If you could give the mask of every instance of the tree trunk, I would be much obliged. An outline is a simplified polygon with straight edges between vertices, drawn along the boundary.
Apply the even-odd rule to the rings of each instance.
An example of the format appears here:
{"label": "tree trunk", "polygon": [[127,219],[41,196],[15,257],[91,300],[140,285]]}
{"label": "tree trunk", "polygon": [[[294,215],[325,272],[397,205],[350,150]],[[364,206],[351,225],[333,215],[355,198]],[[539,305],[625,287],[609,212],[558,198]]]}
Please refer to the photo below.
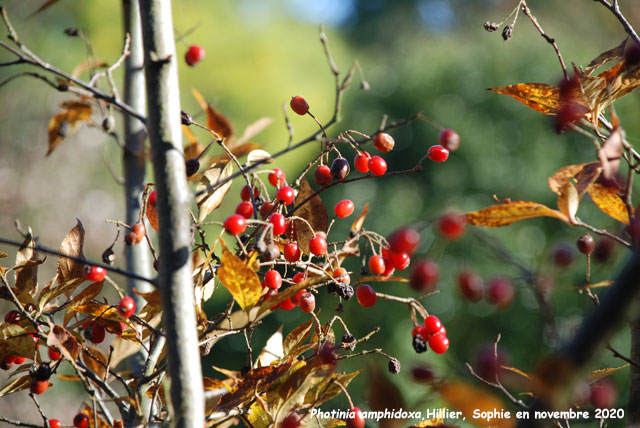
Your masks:
{"label": "tree trunk", "polygon": [[[640,370],[637,366],[631,365],[630,368],[630,384],[628,405],[627,414],[627,421],[628,425],[637,427],[640,426]],[[630,324],[631,329],[631,352],[630,357],[632,361],[636,362],[640,361],[640,315],[639,317],[634,318]]]}
{"label": "tree trunk", "polygon": [[202,428],[204,419],[203,389],[192,280],[190,216],[189,212],[191,196],[187,183],[181,138],[181,124],[177,66],[170,0],[140,0],[145,56],[145,70],[148,105],[147,127],[150,139],[157,197],[159,228],[159,284],[164,314],[163,320],[167,341],[168,370],[171,382],[170,392],[173,410],[174,426],[181,428]]}

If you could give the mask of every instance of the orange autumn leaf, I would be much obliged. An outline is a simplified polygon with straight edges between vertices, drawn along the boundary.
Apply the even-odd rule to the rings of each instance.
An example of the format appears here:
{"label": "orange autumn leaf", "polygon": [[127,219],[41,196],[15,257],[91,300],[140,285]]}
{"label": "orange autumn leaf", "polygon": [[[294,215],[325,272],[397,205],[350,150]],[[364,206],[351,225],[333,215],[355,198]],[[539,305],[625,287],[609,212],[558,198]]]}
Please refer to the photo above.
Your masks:
{"label": "orange autumn leaf", "polygon": [[544,205],[535,202],[523,201],[512,201],[505,203],[488,207],[478,211],[472,212],[466,214],[466,220],[467,224],[487,227],[496,227],[505,226],[521,220],[539,217],[553,217],[569,223],[569,218],[559,211],[551,209]]}
{"label": "orange autumn leaf", "polygon": [[80,259],[84,258],[83,249],[85,231],[81,221],[77,218],[77,224],[71,229],[62,242],[58,250],[62,254],[58,258],[58,273],[62,281],[65,282],[76,279],[80,280],[84,280],[84,263],[74,260],[64,256],[65,255]]}
{"label": "orange autumn leaf", "polygon": [[548,185],[553,192],[560,195],[563,187],[574,178],[577,182],[575,184],[581,198],[588,186],[597,179],[601,171],[600,162],[591,162],[582,164],[570,165],[563,167],[555,172],[548,180]]}
{"label": "orange autumn leaf", "polygon": [[193,88],[192,93],[200,106],[207,114],[207,127],[217,133],[221,138],[230,139],[234,136],[234,130],[229,120],[220,112],[212,107],[205,99],[200,92]]}
{"label": "orange autumn leaf", "polygon": [[262,291],[262,286],[256,273],[240,259],[227,249],[223,241],[220,241],[223,248],[221,259],[221,264],[218,270],[218,277],[220,281],[230,293],[243,310],[247,311],[253,307],[259,301]]}
{"label": "orange autumn leaf", "polygon": [[156,202],[150,203],[147,198],[145,210],[146,216],[149,222],[149,223],[156,232],[159,230],[158,214],[157,211]]}
{"label": "orange autumn leaf", "polygon": [[63,110],[57,114],[49,121],[48,130],[48,146],[47,156],[51,153],[62,140],[74,132],[82,121],[90,121],[92,109],[89,103],[82,101],[66,101],[61,104]]}
{"label": "orange autumn leaf", "polygon": [[611,217],[625,224],[629,224],[629,217],[626,205],[622,199],[617,193],[616,189],[598,183],[594,183],[588,188],[587,192],[595,204],[605,213]]}
{"label": "orange autumn leaf", "polygon": [[521,83],[502,87],[488,88],[494,92],[510,96],[523,103],[529,107],[539,112],[549,115],[553,115],[557,114],[561,107],[560,98],[560,90],[555,86],[543,83]]}

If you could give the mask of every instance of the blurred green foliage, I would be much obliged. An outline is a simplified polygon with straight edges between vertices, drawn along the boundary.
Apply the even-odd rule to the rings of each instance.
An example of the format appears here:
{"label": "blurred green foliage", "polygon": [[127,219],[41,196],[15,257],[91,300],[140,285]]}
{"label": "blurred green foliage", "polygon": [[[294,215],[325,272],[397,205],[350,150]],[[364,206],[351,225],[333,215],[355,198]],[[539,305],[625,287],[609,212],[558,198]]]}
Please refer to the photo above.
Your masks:
{"label": "blurred green foliage", "polygon": [[[483,21],[501,21],[517,3],[513,1],[422,0],[386,1],[357,0],[343,6],[327,29],[332,55],[343,72],[358,58],[372,90],[359,92],[357,78],[344,100],[341,123],[330,133],[353,128],[372,135],[386,114],[390,121],[406,119],[418,111],[461,134],[462,145],[443,165],[426,161],[422,173],[359,182],[330,189],[321,196],[328,207],[345,198],[353,199],[358,213],[367,201],[371,205],[365,227],[387,235],[401,225],[414,224],[422,231],[422,248],[416,258],[429,257],[440,263],[439,293],[424,300],[429,311],[444,320],[452,346],[446,355],[415,354],[411,346],[411,320],[404,304],[382,301],[372,308],[362,308],[353,300],[345,303],[343,318],[356,338],[381,325],[383,330],[360,348],[380,347],[400,360],[404,370],[392,379],[408,401],[423,410],[443,403],[423,400],[428,388],[414,385],[408,372],[416,364],[429,364],[442,377],[458,376],[470,380],[463,363],[474,361],[476,351],[500,334],[512,365],[528,372],[559,343],[550,340],[534,296],[515,266],[502,261],[470,232],[458,242],[446,243],[435,235],[431,224],[445,210],[473,211],[495,203],[492,197],[537,201],[555,207],[556,199],[545,180],[561,166],[596,160],[594,146],[588,138],[575,134],[555,134],[550,119],[507,97],[489,92],[485,88],[523,82],[556,83],[562,76],[556,55],[524,16],[519,17],[513,38],[505,43],[498,33],[484,32]],[[274,118],[271,127],[254,139],[272,153],[283,148],[288,140],[281,107],[293,95],[304,94],[319,121],[327,121],[333,113],[334,83],[318,40],[317,24],[323,21],[322,14],[309,16],[300,2],[280,0],[266,2],[185,0],[175,3],[174,23],[180,56],[191,42],[205,47],[208,56],[194,68],[180,64],[182,108],[204,123],[190,89],[196,88],[234,123],[237,133],[261,116]],[[19,218],[44,237],[43,244],[56,246],[75,215],[73,210],[92,189],[99,188],[110,202],[109,216],[124,217],[118,189],[101,165],[103,147],[118,169],[118,151],[96,131],[83,129],[46,159],[46,122],[57,110],[57,104],[68,97],[26,77],[0,88],[4,113],[0,116],[0,171],[14,181],[4,183],[14,189],[0,198],[2,235],[11,235],[13,218]],[[119,57],[122,40],[119,2],[62,2],[33,17],[35,2],[9,2],[6,7],[24,43],[46,60],[68,72],[88,57],[82,42],[62,34],[66,27],[79,27],[89,36],[96,55],[110,63]],[[550,261],[550,250],[559,242],[573,243],[584,232],[552,219],[537,219],[486,232],[501,242],[513,257],[555,279],[550,301],[561,340],[567,340],[593,303],[573,288],[584,282],[586,261],[579,256],[569,269],[557,269]],[[529,5],[544,29],[557,41],[567,64],[585,65],[603,51],[618,45],[625,35],[608,11],[591,1],[559,2],[548,0]],[[455,276],[462,267],[473,267],[487,280],[495,275],[510,275],[518,289],[513,306],[500,312],[485,303],[469,304],[459,297]],[[411,169],[437,139],[438,130],[423,121],[392,130],[397,149],[385,156],[391,170]],[[211,364],[240,371],[247,351],[243,337],[226,338],[205,362],[205,374],[214,375]],[[271,333],[284,323],[285,333],[308,318],[296,309],[269,317],[251,338],[255,357]],[[639,142],[638,94],[630,94],[615,104],[631,143]],[[319,148],[311,145],[277,160],[290,178],[298,174]],[[597,227],[619,232],[621,228],[585,198],[579,216]],[[96,254],[109,244],[113,230],[100,224],[106,215],[93,209],[99,233],[93,234],[89,254]],[[611,279],[625,256],[621,248],[611,263],[592,265],[592,281]],[[349,371],[376,364],[385,370],[387,362],[379,355],[343,361],[340,368]],[[308,118],[290,114],[297,141],[315,131],[316,125]],[[322,291],[318,298],[322,322],[332,318],[338,300]],[[68,208],[60,206],[60,196],[43,189],[39,183],[61,176],[75,177],[55,182],[73,184],[73,188],[58,187]],[[366,408],[367,375],[358,377],[350,390],[356,404]],[[380,292],[418,297],[405,283],[372,284]],[[211,219],[221,220],[235,208],[241,183],[235,184],[226,204]],[[210,315],[222,309],[229,296],[220,286],[207,310]],[[605,351],[593,362],[592,369],[622,365]],[[630,347],[626,329],[612,340],[612,345],[625,355]],[[615,375],[620,391],[620,406],[625,405],[628,370]],[[337,222],[330,238],[338,240],[349,230],[349,220]],[[632,22],[640,22],[639,7],[629,4],[627,14]],[[24,68],[0,67],[0,81]],[[354,259],[347,267],[358,274],[361,266]],[[339,397],[333,405],[344,409],[347,400]],[[346,146],[343,155],[351,160],[355,152]],[[29,171],[29,178],[19,179],[15,171]],[[11,60],[10,54],[1,51],[0,62]],[[193,30],[185,39],[178,36]],[[220,229],[211,228],[211,237]]]}

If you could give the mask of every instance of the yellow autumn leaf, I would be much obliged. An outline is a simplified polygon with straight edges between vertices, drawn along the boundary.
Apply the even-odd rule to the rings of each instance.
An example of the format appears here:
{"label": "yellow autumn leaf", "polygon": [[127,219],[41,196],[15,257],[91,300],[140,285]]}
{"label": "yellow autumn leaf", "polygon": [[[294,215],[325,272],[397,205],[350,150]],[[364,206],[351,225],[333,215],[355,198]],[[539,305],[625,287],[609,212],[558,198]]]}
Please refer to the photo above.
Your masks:
{"label": "yellow autumn leaf", "polygon": [[68,101],[62,103],[63,110],[54,116],[50,121],[48,127],[48,146],[47,156],[51,153],[62,140],[74,132],[82,121],[90,121],[92,109],[90,104],[84,101]]}
{"label": "yellow autumn leaf", "polygon": [[526,201],[512,201],[488,207],[478,211],[472,212],[466,214],[466,220],[467,224],[487,227],[496,227],[505,226],[521,220],[539,217],[553,217],[569,223],[569,218],[560,212],[539,203]]}
{"label": "yellow autumn leaf", "polygon": [[558,87],[543,83],[521,83],[502,87],[488,88],[494,92],[510,96],[531,108],[539,112],[549,115],[553,115],[557,114],[561,107],[560,98],[560,91]]}
{"label": "yellow autumn leaf", "polygon": [[629,217],[626,205],[622,199],[617,193],[616,189],[611,187],[605,186],[598,183],[593,183],[587,190],[588,194],[596,205],[605,213],[611,217],[625,224],[629,224]]}
{"label": "yellow autumn leaf", "polygon": [[262,291],[262,287],[259,279],[256,273],[241,260],[228,250],[223,241],[220,241],[222,245],[223,249],[220,268],[218,270],[218,277],[223,286],[230,292],[233,297],[243,310],[247,311],[253,307],[260,299]]}

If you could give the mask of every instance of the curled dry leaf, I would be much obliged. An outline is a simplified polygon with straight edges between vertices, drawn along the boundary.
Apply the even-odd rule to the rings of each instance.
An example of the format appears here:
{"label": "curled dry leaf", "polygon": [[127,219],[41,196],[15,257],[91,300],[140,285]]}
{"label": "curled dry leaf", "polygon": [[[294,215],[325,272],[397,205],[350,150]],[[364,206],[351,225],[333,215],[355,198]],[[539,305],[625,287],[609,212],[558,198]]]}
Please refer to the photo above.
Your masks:
{"label": "curled dry leaf", "polygon": [[47,346],[53,347],[63,354],[65,358],[71,361],[75,361],[78,357],[79,351],[78,343],[76,339],[68,330],[61,326],[57,325],[51,325],[50,331],[47,337]]}
{"label": "curled dry leaf", "polygon": [[99,349],[93,346],[88,345],[84,344],[82,351],[82,359],[84,363],[87,367],[101,378],[105,376],[109,362],[107,356]]}
{"label": "curled dry leaf", "polygon": [[1,397],[29,388],[32,379],[30,375],[27,374],[20,377],[16,378],[4,386],[0,390],[0,397]]}
{"label": "curled dry leaf", "polygon": [[269,163],[273,163],[273,159],[269,153],[264,150],[258,149],[250,152],[247,157],[247,161],[249,164],[258,162],[262,162],[266,164]]}
{"label": "curled dry leaf", "polygon": [[207,127],[215,132],[224,139],[231,139],[234,135],[233,128],[229,120],[220,112],[211,107],[211,106],[205,99],[200,92],[193,88],[192,93],[195,98],[202,109],[207,115]]}
{"label": "curled dry leaf", "polygon": [[4,323],[0,323],[0,361],[3,361],[6,356],[18,356],[22,357],[33,358],[36,348],[36,344],[27,331],[22,327],[20,325],[2,322]]}
{"label": "curled dry leaf", "polygon": [[622,133],[620,128],[616,127],[598,151],[598,157],[602,165],[602,173],[604,177],[609,179],[615,176],[616,172],[618,171],[623,150],[623,146]]}
{"label": "curled dry leaf", "polygon": [[575,216],[577,212],[579,205],[580,199],[577,191],[575,187],[572,183],[568,181],[564,186],[558,199],[558,205],[559,211],[567,217],[568,217],[571,224],[576,224],[576,220]]}
{"label": "curled dry leaf", "polygon": [[16,266],[14,266],[15,278],[14,292],[20,302],[24,304],[29,303],[33,303],[33,298],[37,292],[37,277],[38,265],[42,264],[45,260],[40,260],[38,252],[36,249],[36,243],[33,239],[33,233],[29,227],[27,236],[17,252],[16,259]]}
{"label": "curled dry leaf", "polygon": [[75,131],[82,121],[90,122],[92,109],[90,104],[84,101],[66,101],[61,104],[63,110],[57,114],[49,121],[48,130],[48,147],[47,156],[51,153],[63,139],[70,135]]}
{"label": "curled dry leaf", "polygon": [[[65,237],[62,242],[58,250],[60,253],[78,258],[84,258],[83,251],[83,247],[85,231],[81,221],[77,218],[77,223]],[[83,273],[84,263],[79,262],[63,256],[58,256],[58,274],[62,283],[76,279],[83,279]]]}
{"label": "curled dry leaf", "polygon": [[[91,284],[82,291],[71,300],[70,306],[79,306],[91,301],[94,298],[99,295],[103,288],[104,282],[96,282]],[[65,313],[63,325],[67,325],[70,319],[75,315],[75,311],[70,308],[68,308]]]}
{"label": "curled dry leaf", "polygon": [[569,218],[559,211],[551,209],[544,205],[535,202],[523,201],[514,201],[512,202],[491,206],[478,211],[472,212],[466,214],[466,222],[471,225],[490,227],[497,227],[509,225],[517,221],[544,216],[557,218],[568,223],[569,223]]}
{"label": "curled dry leaf", "polygon": [[622,199],[618,194],[616,189],[598,183],[594,183],[588,188],[587,192],[595,204],[605,213],[616,220],[625,224],[629,224],[629,217],[626,205]]}
{"label": "curled dry leaf", "polygon": [[227,178],[233,173],[233,164],[227,161],[214,164],[211,168],[207,169],[202,176],[199,184],[196,189],[196,193],[205,192],[197,198],[197,203],[199,210],[198,222],[203,222],[208,215],[220,206],[224,197],[231,187],[232,180],[217,188],[215,188],[218,182]]}
{"label": "curled dry leaf", "polygon": [[311,333],[313,326],[314,319],[310,318],[308,321],[296,327],[288,334],[284,340],[283,347],[283,351],[285,356],[295,358],[299,355],[291,355],[291,352],[304,342],[308,338]]}
{"label": "curled dry leaf", "polygon": [[252,270],[241,260],[228,250],[221,239],[221,244],[223,248],[220,266],[218,270],[218,276],[223,286],[230,292],[232,296],[243,310],[248,311],[259,301],[262,291],[262,287],[259,279],[256,273]]}

